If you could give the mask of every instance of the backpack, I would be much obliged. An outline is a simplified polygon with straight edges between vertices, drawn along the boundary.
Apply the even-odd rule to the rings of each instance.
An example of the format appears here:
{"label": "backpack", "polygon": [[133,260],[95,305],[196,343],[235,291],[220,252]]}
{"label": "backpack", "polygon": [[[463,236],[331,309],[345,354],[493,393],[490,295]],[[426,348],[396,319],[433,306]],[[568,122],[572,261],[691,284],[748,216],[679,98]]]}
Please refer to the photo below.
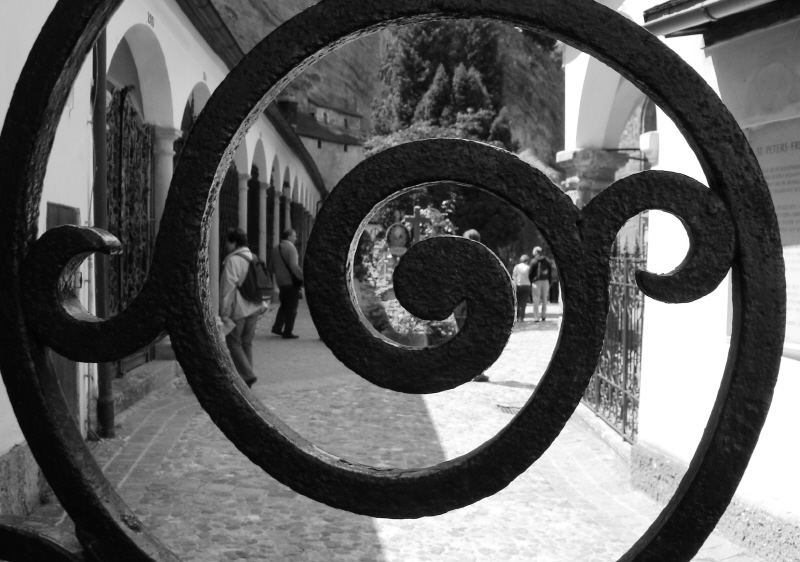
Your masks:
{"label": "backpack", "polygon": [[[267,270],[265,263],[254,255],[250,261],[247,273],[239,288],[241,295],[248,301],[256,303],[260,303],[269,298],[273,290],[272,280]],[[239,257],[247,259],[244,255]]]}

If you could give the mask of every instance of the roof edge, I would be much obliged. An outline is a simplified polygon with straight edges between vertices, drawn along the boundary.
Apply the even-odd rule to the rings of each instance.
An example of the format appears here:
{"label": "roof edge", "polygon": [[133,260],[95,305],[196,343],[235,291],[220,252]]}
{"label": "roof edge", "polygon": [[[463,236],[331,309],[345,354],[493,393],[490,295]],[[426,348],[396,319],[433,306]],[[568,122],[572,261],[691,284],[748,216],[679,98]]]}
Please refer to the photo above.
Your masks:
{"label": "roof edge", "polygon": [[[215,7],[210,0],[176,0],[178,5],[211,48],[223,61],[230,70],[237,66],[244,57],[244,53]],[[324,198],[328,193],[319,169],[308,151],[294,130],[278,109],[271,105],[264,110],[264,114],[272,124],[285,143],[294,150],[301,161],[306,167],[310,177],[320,195]]]}

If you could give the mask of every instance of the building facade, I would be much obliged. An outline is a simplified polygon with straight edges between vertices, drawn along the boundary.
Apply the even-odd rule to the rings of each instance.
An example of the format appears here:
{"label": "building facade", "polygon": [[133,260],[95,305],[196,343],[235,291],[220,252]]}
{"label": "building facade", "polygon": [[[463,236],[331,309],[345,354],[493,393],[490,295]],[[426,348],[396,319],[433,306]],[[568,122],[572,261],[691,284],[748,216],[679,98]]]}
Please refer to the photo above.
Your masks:
{"label": "building facade", "polygon": [[[123,242],[123,254],[109,259],[105,267],[107,314],[115,314],[134,298],[147,275],[147,269],[176,161],[194,120],[242,53],[207,2],[188,0],[126,0],[108,23],[102,40],[105,49],[95,48],[83,64],[61,118],[47,166],[39,214],[39,234],[60,224],[97,225],[95,170],[102,158],[107,164],[106,216],[109,230]],[[274,107],[261,114],[237,148],[215,206],[209,248],[210,290],[216,301],[221,253],[220,239],[227,227],[240,227],[247,231],[251,249],[265,260],[283,228],[294,227],[303,248],[317,210],[326,193],[318,168],[293,130]],[[0,513],[25,513],[38,502],[39,472],[27,448],[2,383],[0,385]],[[0,84],[0,118],[4,118],[19,74],[36,37],[55,4],[53,0],[31,3],[13,0],[0,4],[0,14],[9,24],[0,41],[0,63],[5,79]],[[95,415],[98,393],[98,366],[74,363],[52,353],[52,359],[75,418],[85,436],[97,430]],[[85,308],[96,313],[99,259],[94,256],[85,261],[72,282]],[[113,366],[115,376],[158,366],[176,371],[175,362],[155,345]],[[105,151],[97,151],[100,137],[94,128],[94,87],[105,88]]]}
{"label": "building facade", "polygon": [[[762,0],[740,1],[700,1],[602,0],[604,4],[655,33],[717,92],[746,134],[765,175],[776,208],[786,263],[787,299],[786,339],[779,378],[769,416],[736,497],[719,526],[768,560],[800,560],[800,485],[795,475],[800,471],[800,453],[792,441],[800,416],[794,400],[800,393],[800,237],[800,44],[800,6],[795,2]],[[732,321],[731,276],[711,294],[690,304],[672,305],[644,298],[640,353],[641,366],[635,380],[638,408],[635,417],[636,431],[631,450],[632,477],[639,487],[663,501],[669,499],[694,455],[720,387],[729,351]],[[635,167],[679,172],[707,184],[700,162],[676,125],[660,108],[647,109],[651,101],[624,78],[599,61],[571,47],[565,47],[566,107],[565,149],[557,158],[568,173],[565,188],[579,207]],[[644,216],[647,270],[668,273],[681,263],[690,245],[685,230],[675,216],[652,210]],[[636,132],[630,125],[638,119],[641,125]]]}

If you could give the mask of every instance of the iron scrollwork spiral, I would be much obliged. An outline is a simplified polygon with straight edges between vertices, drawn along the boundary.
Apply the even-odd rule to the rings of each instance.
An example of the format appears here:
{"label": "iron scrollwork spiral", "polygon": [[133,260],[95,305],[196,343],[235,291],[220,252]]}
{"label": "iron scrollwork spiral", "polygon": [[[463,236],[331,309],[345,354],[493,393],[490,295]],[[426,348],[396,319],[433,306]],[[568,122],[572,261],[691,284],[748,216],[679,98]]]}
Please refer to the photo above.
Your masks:
{"label": "iron scrollwork spiral", "polygon": [[[583,0],[494,1],[462,0],[322,0],[264,38],[214,91],[187,140],[171,184],[147,283],[137,299],[116,317],[99,321],[57,288],[60,269],[74,267],[90,252],[115,252],[119,244],[102,231],[63,227],[35,241],[42,181],[60,112],[83,59],[121,0],[59,0],[43,29],[19,80],[0,139],[4,204],[0,211],[0,369],[21,426],[40,465],[73,520],[86,555],[97,560],[176,560],[175,555],[151,535],[113,490],[81,440],[45,358],[45,345],[77,361],[109,361],[167,331],[192,389],[213,420],[242,452],[276,479],[313,499],[361,514],[384,517],[422,517],[464,506],[500,490],[531,465],[553,442],[580,400],[600,354],[608,305],[609,254],[615,234],[627,219],[646,209],[663,209],[681,218],[693,243],[685,262],[664,277],[640,271],[636,279],[648,295],[667,302],[685,302],[709,293],[733,266],[734,325],[730,355],[720,394],[689,471],[663,513],[621,560],[688,560],[699,549],[733,496],[765,419],[778,372],[785,305],[782,256],[775,214],[758,166],[737,124],[701,78],[655,38],[603,6]],[[549,367],[530,400],[506,428],[473,452],[436,466],[419,469],[382,469],[355,464],[328,454],[299,436],[252,396],[236,374],[208,311],[207,255],[210,215],[233,150],[254,120],[292,78],[339,45],[390,24],[441,18],[485,17],[546,33],[584,50],[618,70],[666,111],[692,144],[709,179],[710,189],[682,175],[649,171],[616,183],[580,211],[546,178],[507,152],[469,141],[431,140],[395,147],[366,160],[343,179],[321,209],[307,249],[308,301],[321,336],[345,364],[373,383],[402,392],[435,392],[456,386],[493,361],[510,333],[513,299],[505,272],[485,247],[448,236],[427,241],[410,250],[395,278],[398,297],[413,313],[438,319],[465,299],[469,316],[463,330],[452,340],[430,349],[410,350],[373,337],[360,322],[351,297],[346,274],[354,236],[373,207],[390,195],[428,182],[451,181],[490,191],[534,221],[553,248],[564,288],[565,306],[561,338]],[[22,552],[1,545],[36,543],[18,527],[1,525],[0,557],[19,560]],[[69,559],[68,554],[49,549],[54,558]],[[447,269],[436,264],[447,254]]]}

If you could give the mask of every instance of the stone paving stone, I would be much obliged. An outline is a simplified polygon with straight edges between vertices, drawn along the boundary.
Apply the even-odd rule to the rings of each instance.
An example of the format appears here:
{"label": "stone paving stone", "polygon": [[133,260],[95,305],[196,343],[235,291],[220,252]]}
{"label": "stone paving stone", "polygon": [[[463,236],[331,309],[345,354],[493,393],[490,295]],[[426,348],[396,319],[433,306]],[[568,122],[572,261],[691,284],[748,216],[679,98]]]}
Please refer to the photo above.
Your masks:
{"label": "stone paving stone", "polygon": [[[605,443],[577,413],[538,462],[497,495],[443,515],[415,520],[374,519],[336,510],[299,495],[270,478],[238,452],[202,410],[186,385],[151,395],[120,417],[119,436],[96,444],[93,452],[124,498],[154,533],[186,561],[240,560],[393,562],[436,561],[529,561],[546,562],[615,560],[637,539],[658,514],[660,507],[630,485],[628,463]],[[530,397],[549,360],[558,336],[559,318],[543,323],[526,323],[516,329],[503,355],[487,372],[491,383],[468,383],[450,391],[424,396],[394,393],[369,384],[340,365],[320,341],[303,306],[296,327],[300,340],[284,340],[269,335],[269,316],[260,320],[254,352],[259,382],[252,388],[256,396],[296,431],[325,450],[348,459],[377,466],[422,467],[465,454],[500,432]],[[741,549],[714,534],[695,559],[710,562],[759,562]],[[35,513],[38,520],[72,525],[54,502]]]}

